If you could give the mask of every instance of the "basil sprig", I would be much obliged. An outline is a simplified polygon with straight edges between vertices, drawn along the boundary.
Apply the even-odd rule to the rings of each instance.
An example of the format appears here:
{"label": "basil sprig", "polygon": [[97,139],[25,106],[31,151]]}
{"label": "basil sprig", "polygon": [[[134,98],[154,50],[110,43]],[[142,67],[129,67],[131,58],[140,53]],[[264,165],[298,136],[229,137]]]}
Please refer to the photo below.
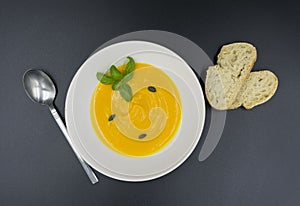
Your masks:
{"label": "basil sprig", "polygon": [[128,102],[130,102],[133,96],[131,87],[127,84],[128,81],[132,79],[135,67],[135,62],[133,58],[131,57],[127,57],[129,60],[123,72],[119,71],[118,68],[114,65],[113,64],[110,68],[109,73],[103,73],[97,72],[96,76],[99,81],[103,84],[108,85],[112,85],[112,89],[114,90],[118,90],[119,91],[121,96]]}

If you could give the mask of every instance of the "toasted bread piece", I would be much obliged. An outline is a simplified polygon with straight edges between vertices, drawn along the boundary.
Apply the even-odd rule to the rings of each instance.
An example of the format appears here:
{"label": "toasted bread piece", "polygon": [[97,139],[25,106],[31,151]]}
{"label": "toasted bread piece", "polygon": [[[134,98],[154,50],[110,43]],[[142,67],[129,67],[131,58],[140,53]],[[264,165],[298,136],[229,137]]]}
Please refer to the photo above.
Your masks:
{"label": "toasted bread piece", "polygon": [[217,64],[216,66],[211,66],[208,68],[205,83],[205,89],[206,97],[212,107],[216,108],[214,109],[224,110],[228,107],[225,89],[224,85],[226,84],[226,78],[224,78]]}
{"label": "toasted bread piece", "polygon": [[275,93],[277,89],[278,85],[278,79],[275,74],[270,71],[266,70],[262,70],[264,71],[251,72],[245,84],[245,90],[241,96],[242,96],[242,104],[246,109],[250,109],[254,107],[255,106],[262,104],[269,100]]}
{"label": "toasted bread piece", "polygon": [[255,47],[248,43],[233,43],[222,47],[218,57],[217,65],[208,68],[207,73],[205,84],[206,85],[205,90],[206,96],[208,101],[213,108],[220,110],[226,110],[231,108],[231,106],[235,101],[237,96],[248,76],[256,60],[257,54]]}

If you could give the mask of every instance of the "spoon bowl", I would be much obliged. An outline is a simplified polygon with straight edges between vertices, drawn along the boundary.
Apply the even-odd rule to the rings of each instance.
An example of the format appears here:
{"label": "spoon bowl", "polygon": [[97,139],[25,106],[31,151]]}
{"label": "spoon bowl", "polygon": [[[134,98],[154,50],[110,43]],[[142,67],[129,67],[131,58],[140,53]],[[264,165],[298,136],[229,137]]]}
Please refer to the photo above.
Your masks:
{"label": "spoon bowl", "polygon": [[23,79],[23,85],[26,92],[30,99],[35,102],[44,105],[52,105],[56,95],[56,89],[53,82],[49,76],[47,74],[40,70],[29,70],[24,74]]}

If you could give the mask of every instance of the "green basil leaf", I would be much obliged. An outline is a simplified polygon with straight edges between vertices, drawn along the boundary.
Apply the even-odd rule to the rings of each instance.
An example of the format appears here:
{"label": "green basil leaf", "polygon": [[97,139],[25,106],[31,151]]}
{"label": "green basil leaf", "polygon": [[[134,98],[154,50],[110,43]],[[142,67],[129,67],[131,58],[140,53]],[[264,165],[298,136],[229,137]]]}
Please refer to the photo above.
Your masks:
{"label": "green basil leaf", "polygon": [[102,83],[107,85],[112,84],[116,81],[112,78],[112,77],[102,73],[98,72],[97,72],[96,76],[98,80]]}
{"label": "green basil leaf", "polygon": [[101,79],[104,75],[104,73],[98,72],[97,71],[96,76],[99,81],[101,81]]}
{"label": "green basil leaf", "polygon": [[112,86],[113,91],[114,90],[118,90],[121,85],[122,85],[122,81],[119,81],[115,82]]}
{"label": "green basil leaf", "polygon": [[118,70],[116,66],[112,65],[110,68],[110,72],[113,79],[117,80],[121,80],[123,77],[122,73]]}
{"label": "green basil leaf", "polygon": [[121,79],[122,83],[125,83],[132,79],[134,72],[132,72],[124,76],[122,80]]}
{"label": "green basil leaf", "polygon": [[128,62],[124,71],[124,76],[125,76],[130,73],[134,71],[135,67],[135,62],[132,57],[128,57],[130,56],[126,57],[129,59],[129,62]]}
{"label": "green basil leaf", "polygon": [[131,87],[127,84],[122,84],[119,88],[120,95],[128,102],[130,102],[132,98],[132,91]]}

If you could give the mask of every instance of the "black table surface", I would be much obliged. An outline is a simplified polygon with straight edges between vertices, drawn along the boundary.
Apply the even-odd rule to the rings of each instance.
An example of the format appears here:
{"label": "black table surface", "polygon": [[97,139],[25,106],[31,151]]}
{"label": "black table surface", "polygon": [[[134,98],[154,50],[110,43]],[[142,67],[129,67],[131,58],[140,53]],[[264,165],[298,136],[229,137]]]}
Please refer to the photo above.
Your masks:
{"label": "black table surface", "polygon": [[[0,205],[131,205],[226,205],[230,206],[267,205],[300,205],[300,117],[300,78],[299,60],[300,54],[300,7],[296,2],[282,1],[259,2],[249,1],[219,1],[194,2],[182,1],[177,2],[151,1],[144,3],[140,1],[12,1],[0,1],[0,96],[1,100],[0,175]],[[258,50],[258,58],[253,70],[270,69],[279,77],[279,87],[274,97],[267,103],[248,111],[241,108],[227,113],[227,119],[222,138],[213,154],[205,162],[198,162],[201,141],[187,161],[173,172],[161,178],[151,181],[139,183],[122,182],[97,173],[100,181],[97,185],[91,185],[46,107],[32,103],[27,97],[22,86],[22,74],[29,68],[41,67],[52,76],[59,90],[55,103],[62,116],[67,89],[77,69],[88,56],[92,52],[103,43],[121,34],[146,29],[165,30],[183,35],[196,43],[215,61],[215,57],[221,45],[238,41],[252,42]]]}

